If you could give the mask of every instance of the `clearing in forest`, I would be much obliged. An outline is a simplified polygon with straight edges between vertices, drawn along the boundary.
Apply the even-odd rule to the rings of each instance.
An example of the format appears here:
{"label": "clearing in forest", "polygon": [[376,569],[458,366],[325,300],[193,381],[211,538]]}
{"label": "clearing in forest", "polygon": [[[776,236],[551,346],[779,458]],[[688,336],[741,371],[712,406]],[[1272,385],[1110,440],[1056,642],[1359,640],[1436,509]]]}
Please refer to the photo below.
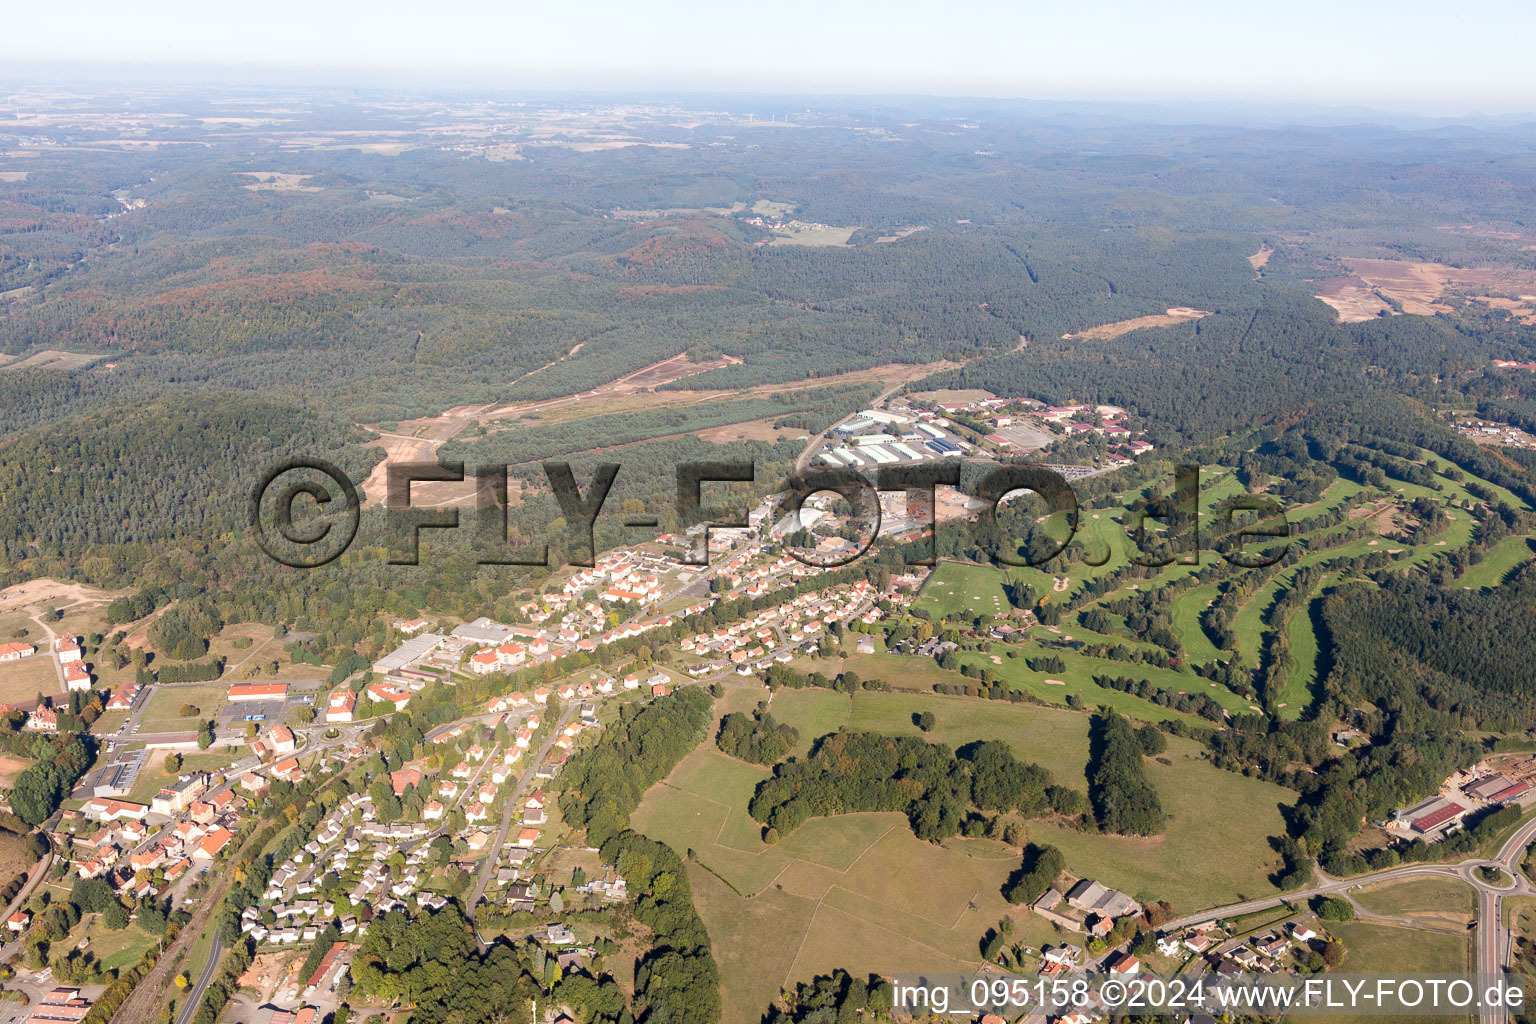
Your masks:
{"label": "clearing in forest", "polygon": [[1212,312],[1189,307],[1171,307],[1163,314],[1154,314],[1096,326],[1079,332],[1064,334],[1062,339],[1098,340],[1115,338],[1133,331],[1150,328],[1171,326],[1209,316]]}

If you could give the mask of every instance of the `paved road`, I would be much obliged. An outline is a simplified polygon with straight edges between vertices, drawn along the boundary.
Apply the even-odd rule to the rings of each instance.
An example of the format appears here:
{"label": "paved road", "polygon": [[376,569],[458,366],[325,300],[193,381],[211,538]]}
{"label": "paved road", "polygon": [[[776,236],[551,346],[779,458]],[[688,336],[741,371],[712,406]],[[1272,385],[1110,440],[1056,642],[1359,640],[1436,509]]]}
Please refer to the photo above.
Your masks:
{"label": "paved road", "polygon": [[47,635],[47,655],[55,672],[59,693],[64,694],[68,692],[62,665],[59,659],[57,647],[57,632],[42,617],[40,612],[33,612],[31,618]]}
{"label": "paved road", "polygon": [[466,900],[466,911],[472,922],[478,906],[498,863],[520,800],[536,776],[537,770],[547,756],[555,741],[574,716],[578,708],[578,703],[572,702],[565,705],[560,720],[536,755],[530,759],[527,768],[514,789],[503,804],[500,827],[490,854],[481,867],[473,889]]}
{"label": "paved road", "polygon": [[[52,865],[54,854],[50,851],[34,865],[30,876],[18,894],[4,910],[4,918],[0,920],[7,919],[24,905],[37,885],[45,878]],[[23,949],[27,933],[23,933],[0,948],[0,963],[8,962]]]}
{"label": "paved road", "polygon": [[[297,749],[294,756],[305,757],[338,746],[355,742],[356,735],[363,726],[356,724],[336,727],[340,729],[339,736],[327,739],[322,734],[333,726],[322,725],[295,728],[296,735],[304,737],[305,743]],[[262,763],[254,754],[234,762],[224,769],[225,782],[204,792],[198,799],[206,801],[227,790],[232,790],[246,772],[262,767]],[[124,859],[134,854],[147,850],[162,838],[167,828],[175,826],[175,819],[171,819],[146,833],[145,838],[124,853]]]}
{"label": "paved road", "polygon": [[[191,918],[172,944],[164,950],[156,965],[134,990],[113,1017],[114,1024],[150,1024],[157,1019],[164,986],[170,982],[172,975],[171,966],[179,952],[189,951],[203,931],[208,927],[234,879],[234,872],[219,873],[214,884],[199,900]],[[215,972],[222,953],[222,945],[215,931],[208,957],[177,1016],[176,1024],[185,1024],[186,1014],[194,1012]],[[322,733],[330,727],[322,724],[295,730],[306,734],[309,741],[300,751],[305,755],[352,741],[354,732],[362,726],[343,727],[340,735],[330,740],[315,740],[311,733]],[[216,793],[233,785],[238,776],[231,768],[231,780],[209,793]]]}
{"label": "paved road", "polygon": [[[1506,841],[1492,859],[1473,858],[1454,864],[1429,864],[1409,865],[1342,879],[1329,876],[1317,869],[1319,884],[1280,896],[1248,901],[1212,909],[1168,922],[1163,929],[1174,930],[1211,919],[1232,917],[1304,900],[1316,895],[1340,895],[1364,885],[1420,877],[1454,878],[1470,885],[1478,892],[1478,908],[1476,945],[1476,970],[1478,974],[1501,975],[1508,969],[1513,936],[1502,920],[1504,899],[1511,895],[1536,896],[1536,887],[1520,873],[1519,867],[1525,851],[1536,837],[1536,819],[1521,827]],[[1486,866],[1496,867],[1514,880],[1512,884],[1500,887],[1484,881],[1476,869]],[[1485,1008],[1480,1015],[1480,1024],[1505,1024],[1507,1015],[1502,1008]]]}
{"label": "paved road", "polygon": [[176,1015],[175,1024],[188,1024],[202,1001],[204,993],[216,973],[222,954],[222,943],[217,930],[215,930],[207,959],[199,975],[187,992],[185,998]]}

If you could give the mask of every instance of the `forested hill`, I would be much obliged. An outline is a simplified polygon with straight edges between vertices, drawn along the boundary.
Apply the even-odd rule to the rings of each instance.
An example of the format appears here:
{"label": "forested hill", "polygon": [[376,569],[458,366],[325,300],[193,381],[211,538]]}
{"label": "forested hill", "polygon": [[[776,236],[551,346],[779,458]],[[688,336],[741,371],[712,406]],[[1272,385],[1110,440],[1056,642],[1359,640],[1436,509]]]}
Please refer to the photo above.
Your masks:
{"label": "forested hill", "polygon": [[133,562],[158,542],[193,539],[209,542],[249,526],[251,493],[263,473],[278,460],[294,455],[323,456],[361,477],[377,457],[377,451],[360,447],[362,432],[329,413],[281,400],[218,392],[133,405],[115,406],[0,440],[0,547],[6,563],[79,559],[92,551]]}
{"label": "forested hill", "polygon": [[1452,715],[1469,727],[1494,731],[1536,728],[1536,695],[1531,686],[1531,668],[1536,659],[1536,564],[1526,564],[1505,584],[1487,591],[1445,588],[1414,576],[1391,576],[1379,588],[1351,587],[1333,596],[1324,604],[1328,625],[1336,645],[1336,669],[1331,682],[1345,698],[1403,707],[1421,701],[1433,709]]}
{"label": "forested hill", "polygon": [[[1182,338],[1203,338],[1202,359],[1237,344],[1243,366],[1266,351],[1302,353],[1317,341],[1306,321],[1333,315],[1306,294],[1316,281],[1346,272],[1341,256],[1378,255],[1459,263],[1532,262],[1516,241],[1445,226],[1520,215],[1531,186],[1505,157],[1528,140],[1490,132],[1450,149],[1393,129],[1255,131],[1238,126],[1103,125],[995,114],[963,128],[945,118],[863,122],[829,110],[769,135],[721,112],[633,116],[623,130],[637,144],[583,150],[547,134],[570,110],[505,110],[491,141],[432,129],[447,145],[420,146],[420,121],[391,102],[360,101],[294,121],[400,139],[398,152],[312,148],[269,126],[202,131],[193,119],[167,121],[156,138],[193,145],[53,151],[43,146],[0,178],[0,349],[18,355],[47,348],[102,356],[116,367],[91,389],[129,398],[196,385],[306,395],[363,422],[407,419],[470,402],[553,398],[582,391],[686,351],[725,355],[739,361],[663,387],[724,389],[804,380],[884,364],[980,361],[965,379],[1010,382],[1038,361],[1051,391],[1113,395],[1112,369],[1176,365]],[[1059,346],[1061,335],[1186,305],[1215,313],[1197,326],[1138,337],[1129,350],[1091,340]],[[1233,372],[1203,380],[1167,380],[1127,393],[1150,413],[1191,392],[1207,399]],[[1483,329],[1502,349],[1529,348],[1529,327],[1509,317]],[[1053,365],[1061,347],[1085,350],[1087,366]],[[1358,224],[1339,195],[1358,196],[1370,215]],[[1370,355],[1377,334],[1358,339],[1362,365],[1385,362]],[[1262,295],[1266,283],[1297,288],[1293,300]],[[1247,259],[1266,246],[1275,250],[1260,272]],[[1429,359],[1443,344],[1428,336],[1418,354]]]}
{"label": "forested hill", "polygon": [[[367,516],[353,560],[303,577],[273,568],[244,532],[254,477],[282,454],[325,455],[360,481],[377,455],[351,423],[436,442],[440,458],[511,462],[520,497],[509,515],[514,542],[542,540],[560,516],[537,462],[569,457],[583,480],[595,461],[623,461],[610,501],[674,525],[675,467],[682,461],[753,459],[761,493],[778,481],[814,435],[887,389],[982,388],[1002,396],[1118,405],[1161,456],[1191,454],[1229,465],[1288,499],[1311,500],[1333,482],[1427,472],[1415,462],[1440,458],[1530,502],[1536,461],[1529,451],[1483,449],[1445,427],[1446,410],[1471,410],[1536,425],[1536,373],[1494,371],[1492,359],[1536,359],[1536,321],[1455,285],[1429,315],[1382,315],[1350,323],[1316,298],[1324,282],[1350,280],[1358,258],[1488,270],[1485,298],[1522,294],[1519,275],[1536,270],[1536,241],[1521,224],[1536,190],[1523,161],[1534,139],[1524,128],[1460,133],[1454,143],[1384,126],[1284,129],[1043,117],[999,106],[958,121],[952,109],[856,117],[835,104],[767,129],[749,112],[577,101],[425,100],[359,94],[342,103],[318,96],[271,119],[209,125],[207,97],[160,97],[130,125],[157,145],[120,145],[100,133],[121,97],[73,98],[51,128],[7,123],[19,146],[0,153],[0,566],[7,580],[48,571],[122,587],[143,571],[192,591],[239,589],[239,606],[289,610],[334,599],[343,611],[409,589],[408,607],[503,612],[527,576],[480,567],[463,544],[415,571],[387,567]],[[1176,307],[1205,315],[1140,330],[1115,326]],[[483,406],[494,412],[454,433],[430,416]],[[612,522],[598,523],[600,547],[636,539]],[[314,143],[344,131],[374,140],[355,149]]]}
{"label": "forested hill", "polygon": [[1336,324],[1332,311],[1308,295],[1284,287],[1260,285],[1245,299],[1190,324],[1131,332],[1115,339],[1043,340],[1023,350],[979,360],[928,379],[924,387],[989,388],[1001,393],[1035,395],[1048,402],[1087,401],[1123,405],[1145,419],[1151,431],[1166,442],[1201,442],[1279,420],[1335,421],[1359,416],[1361,402],[1395,407],[1390,419],[1415,418],[1397,399],[1401,394],[1432,394],[1435,379],[1463,378],[1506,349],[1507,341],[1447,320],[1400,316],[1361,324]]}

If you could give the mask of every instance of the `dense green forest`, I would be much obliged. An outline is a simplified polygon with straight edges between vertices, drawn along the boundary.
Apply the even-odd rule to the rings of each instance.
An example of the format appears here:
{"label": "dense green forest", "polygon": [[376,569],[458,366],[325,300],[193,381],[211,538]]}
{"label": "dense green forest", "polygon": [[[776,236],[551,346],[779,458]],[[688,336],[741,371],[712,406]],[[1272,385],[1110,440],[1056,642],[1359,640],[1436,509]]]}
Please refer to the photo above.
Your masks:
{"label": "dense green forest", "polygon": [[1088,772],[1090,801],[1100,828],[1107,832],[1126,835],[1156,835],[1162,832],[1165,815],[1155,789],[1145,775],[1143,756],[1159,753],[1166,748],[1166,741],[1154,725],[1137,730],[1124,717],[1107,708],[1095,716],[1091,735],[1092,751]]}
{"label": "dense green forest", "polygon": [[820,738],[809,758],[795,758],[776,766],[773,776],[760,783],[748,809],[753,818],[762,823],[771,842],[795,829],[810,817],[873,811],[905,812],[917,837],[936,842],[959,833],[972,809],[994,812],[1016,812],[1030,818],[1050,811],[1056,790],[1050,773],[1037,765],[1017,762],[1006,744],[994,741],[970,743],[956,751],[915,737],[889,737],[871,733],[837,733]]}
{"label": "dense green forest", "polygon": [[717,747],[728,755],[762,765],[772,765],[793,749],[799,738],[799,731],[792,726],[779,722],[763,708],[749,715],[735,711],[723,717],[716,738]]}

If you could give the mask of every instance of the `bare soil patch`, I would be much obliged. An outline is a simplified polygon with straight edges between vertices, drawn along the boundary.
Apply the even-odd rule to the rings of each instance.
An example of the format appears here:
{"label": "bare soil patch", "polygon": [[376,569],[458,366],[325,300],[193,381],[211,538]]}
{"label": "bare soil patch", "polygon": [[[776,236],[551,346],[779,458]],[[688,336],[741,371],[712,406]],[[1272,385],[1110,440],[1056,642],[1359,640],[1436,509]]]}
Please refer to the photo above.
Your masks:
{"label": "bare soil patch", "polygon": [[1351,259],[1345,261],[1354,273],[1372,287],[1400,303],[1404,313],[1424,315],[1451,311],[1451,307],[1435,302],[1444,292],[1447,285],[1457,273],[1456,269],[1437,264],[1371,259]]}
{"label": "bare soil patch", "polygon": [[1317,284],[1316,298],[1337,310],[1341,322],[1352,323],[1368,321],[1390,311],[1391,307],[1377,295],[1367,283],[1358,277],[1343,276],[1325,279]]}
{"label": "bare soil patch", "polygon": [[704,440],[716,443],[726,443],[740,441],[758,441],[775,442],[784,438],[798,438],[806,436],[806,430],[795,428],[775,428],[773,418],[724,425],[699,431],[697,436]]}
{"label": "bare soil patch", "polygon": [[1202,318],[1212,313],[1188,307],[1173,307],[1166,310],[1165,314],[1157,314],[1134,318],[1093,327],[1083,331],[1063,335],[1064,339],[1098,340],[1114,338],[1136,330],[1170,326]]}
{"label": "bare soil patch", "polygon": [[936,389],[936,390],[912,393],[912,398],[919,400],[940,403],[956,403],[988,400],[998,397],[991,392],[981,389]]}
{"label": "bare soil patch", "polygon": [[1444,300],[1449,294],[1459,294],[1497,308],[1507,309],[1520,318],[1531,317],[1536,324],[1536,271],[1510,267],[1459,268],[1442,264],[1380,259],[1346,258],[1352,276],[1326,279],[1318,284],[1317,297],[1339,311],[1341,321],[1356,322],[1371,319],[1396,305],[1404,314],[1425,315],[1454,312]]}
{"label": "bare soil patch", "polygon": [[46,602],[62,605],[89,602],[108,602],[118,595],[112,592],[82,584],[55,580],[50,578],[39,578],[8,587],[0,591],[0,610],[8,610]]}
{"label": "bare soil patch", "polygon": [[15,776],[21,771],[32,764],[30,760],[7,755],[0,755],[0,785],[8,789],[14,785]]}
{"label": "bare soil patch", "polygon": [[876,241],[879,244],[886,244],[897,241],[921,231],[927,230],[925,225],[902,227],[887,235],[877,236]]}

